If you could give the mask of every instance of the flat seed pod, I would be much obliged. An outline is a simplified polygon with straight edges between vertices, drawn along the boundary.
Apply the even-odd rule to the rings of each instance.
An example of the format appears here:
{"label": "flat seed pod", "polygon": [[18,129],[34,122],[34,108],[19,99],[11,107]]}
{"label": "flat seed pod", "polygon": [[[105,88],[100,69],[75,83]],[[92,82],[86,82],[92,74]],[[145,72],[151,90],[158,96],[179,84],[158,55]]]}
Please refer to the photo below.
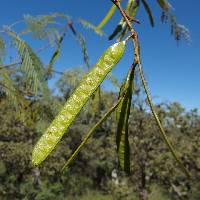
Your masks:
{"label": "flat seed pod", "polygon": [[123,42],[116,43],[108,48],[102,55],[94,66],[82,79],[79,85],[74,92],[70,97],[65,104],[63,108],[50,125],[34,147],[32,155],[32,161],[33,165],[39,165],[42,161],[46,159],[46,158],[55,147],[71,124],[74,120],[77,115],[81,110],[86,103],[105,78],[106,76],[119,61],[124,53],[125,49],[126,41],[121,41]]}
{"label": "flat seed pod", "polygon": [[117,129],[116,140],[118,157],[120,168],[124,171],[128,173],[130,172],[130,152],[128,136],[128,123],[130,111],[132,97],[132,93],[134,74],[134,70],[131,70],[128,75],[127,78],[121,88],[119,97],[119,99],[123,92],[125,94],[117,109]]}

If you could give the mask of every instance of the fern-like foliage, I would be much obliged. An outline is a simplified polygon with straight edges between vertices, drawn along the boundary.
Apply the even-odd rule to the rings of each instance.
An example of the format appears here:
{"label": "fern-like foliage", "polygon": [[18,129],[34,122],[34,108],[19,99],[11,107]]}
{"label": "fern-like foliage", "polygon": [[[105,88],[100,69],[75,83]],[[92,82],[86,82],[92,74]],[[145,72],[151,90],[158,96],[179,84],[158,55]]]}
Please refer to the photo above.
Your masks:
{"label": "fern-like foliage", "polygon": [[60,37],[60,35],[58,29],[58,25],[60,25],[60,24],[56,18],[64,19],[65,20],[69,21],[70,19],[71,18],[67,15],[60,13],[53,13],[49,15],[40,15],[36,16],[26,15],[24,16],[24,20],[26,24],[26,29],[20,34],[24,34],[30,32],[32,33],[34,38],[39,39],[43,39],[48,38],[48,39],[53,46]]}
{"label": "fern-like foliage", "polygon": [[88,52],[86,47],[86,43],[85,39],[82,34],[78,34],[78,37],[79,43],[81,47],[84,61],[88,69],[90,68],[89,57]]}
{"label": "fern-like foliage", "polygon": [[171,28],[171,33],[177,41],[181,40],[183,37],[186,41],[191,42],[190,34],[188,29],[183,25],[178,23],[175,16],[171,11],[172,6],[170,4],[167,0],[157,0],[157,2],[162,10],[161,21],[164,23],[169,21]]}
{"label": "fern-like foliage", "polygon": [[186,41],[190,42],[191,40],[190,36],[189,29],[184,26],[184,25],[177,23],[176,17],[173,15],[170,16],[171,28],[171,34],[174,35],[175,39],[178,41],[182,39],[183,37]]}
{"label": "fern-like foliage", "polygon": [[10,75],[9,71],[5,68],[3,69],[1,69],[0,84],[0,89],[1,93],[4,93],[8,99],[8,100],[14,107],[18,107],[20,104],[20,98],[18,96],[18,91],[17,91],[11,78]]}
{"label": "fern-like foliage", "polygon": [[30,15],[24,15],[24,19],[26,23],[28,29],[32,32],[34,37],[40,39],[45,38],[48,34],[47,30],[46,29],[49,24],[54,24],[55,22],[52,16],[38,16],[34,17]]}
{"label": "fern-like foliage", "polygon": [[72,21],[68,22],[68,25],[72,32],[74,36],[75,36],[79,43],[82,50],[83,58],[86,65],[89,70],[90,67],[89,60],[88,51],[87,53],[86,43],[85,39],[82,34],[78,33],[76,29],[74,27],[72,22],[70,22]]}
{"label": "fern-like foliage", "polygon": [[0,37],[0,64],[4,63],[3,62],[4,56],[5,58],[6,49],[5,42],[1,36]]}
{"label": "fern-like foliage", "polygon": [[91,29],[92,30],[97,34],[101,36],[105,35],[105,33],[101,30],[99,28],[98,30],[96,26],[89,22],[85,20],[81,19],[78,20],[80,24],[82,24],[84,28]]}
{"label": "fern-like foliage", "polygon": [[11,31],[8,31],[9,36],[11,36],[13,40],[13,42],[18,51],[18,53],[21,59],[21,66],[20,68],[22,73],[25,74],[26,80],[26,87],[27,91],[34,94],[35,95],[37,94],[38,90],[42,92],[42,94],[46,94],[48,90],[47,85],[44,78],[45,76],[45,70],[42,63],[39,58],[33,51],[30,46],[15,33]]}
{"label": "fern-like foliage", "polygon": [[48,80],[52,75],[53,70],[53,66],[57,58],[58,60],[60,55],[61,44],[65,36],[65,31],[63,34],[59,39],[57,43],[57,45],[56,49],[53,54],[47,67],[47,75],[46,80]]}
{"label": "fern-like foliage", "polygon": [[53,46],[57,38],[59,38],[59,31],[55,28],[57,27],[53,27],[50,25],[55,25],[58,23],[53,19],[57,16],[52,14],[53,15],[41,15],[37,16],[25,15],[24,18],[26,24],[26,28],[21,34],[27,33],[30,32],[32,33],[34,38],[37,39],[43,39],[48,38],[48,39]]}
{"label": "fern-like foliage", "polygon": [[73,91],[77,86],[85,72],[82,67],[75,67],[77,68],[70,69],[64,72],[62,76],[60,78],[56,83],[56,85],[59,89],[61,93],[65,93],[69,91]]}

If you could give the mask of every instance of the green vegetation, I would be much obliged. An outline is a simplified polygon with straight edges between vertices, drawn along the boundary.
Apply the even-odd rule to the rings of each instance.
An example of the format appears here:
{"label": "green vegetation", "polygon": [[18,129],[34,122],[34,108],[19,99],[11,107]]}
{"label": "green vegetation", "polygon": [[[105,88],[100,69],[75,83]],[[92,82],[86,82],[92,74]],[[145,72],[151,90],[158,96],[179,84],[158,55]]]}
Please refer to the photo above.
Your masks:
{"label": "green vegetation", "polygon": [[[188,199],[195,200],[199,199],[199,190],[200,188],[199,177],[200,160],[198,159],[200,152],[199,146],[200,142],[199,138],[200,120],[197,110],[193,110],[186,112],[179,103],[161,104],[157,105],[156,109],[173,144],[182,155],[181,159],[190,171],[194,179],[188,180],[178,167],[165,145],[160,138],[158,133],[158,129],[150,113],[145,110],[146,105],[142,99],[134,98],[134,109],[132,106],[129,118],[129,135],[130,151],[131,173],[129,177],[118,169],[116,160],[117,154],[117,150],[115,144],[115,135],[117,127],[115,113],[96,130],[93,136],[77,157],[71,167],[66,170],[61,175],[60,171],[65,161],[80,143],[85,133],[92,125],[96,123],[99,119],[112,104],[117,97],[117,93],[108,92],[101,90],[101,110],[97,112],[98,107],[93,107],[94,101],[89,102],[86,109],[82,110],[78,117],[74,122],[69,131],[69,135],[65,136],[56,149],[40,167],[34,168],[31,163],[31,156],[33,146],[58,111],[58,106],[63,105],[66,97],[71,91],[72,86],[66,83],[67,89],[59,96],[52,96],[50,102],[44,98],[28,100],[28,105],[24,112],[25,118],[21,120],[19,115],[13,115],[13,113],[17,113],[15,107],[10,105],[5,95],[1,92],[0,121],[1,130],[0,153],[1,158],[0,167],[0,199],[44,199],[71,199],[92,198],[99,199],[138,199],[138,194],[143,193],[148,193],[150,199]],[[66,72],[57,83],[70,82],[64,78],[73,71]],[[55,104],[55,108],[51,107]]]}
{"label": "green vegetation", "polygon": [[[152,104],[142,69],[140,54],[140,48],[137,33],[134,29],[134,23],[140,23],[135,17],[139,7],[143,5],[153,27],[155,23],[151,7],[146,0],[128,0],[124,12],[119,1],[113,0],[114,5],[97,27],[82,19],[77,22],[99,34],[105,33],[101,30],[116,10],[121,12],[121,18],[114,31],[109,37],[110,41],[116,37],[120,49],[116,49],[116,44],[108,49],[99,60],[94,68],[91,68],[85,40],[82,34],[77,30],[71,17],[58,13],[33,17],[29,15],[23,17],[21,29],[15,27],[19,22],[2,28],[0,34],[0,184],[0,199],[49,200],[81,199],[148,200],[196,200],[200,199],[200,161],[199,157],[200,151],[200,115],[196,109],[187,112],[178,102],[168,103]],[[54,63],[58,59],[67,29],[69,29],[80,45],[82,51],[85,68],[75,68],[63,72],[55,70]],[[124,38],[132,39],[134,53],[128,74],[120,85],[118,78],[109,73],[107,78],[120,92],[107,91],[101,88],[100,84],[113,67],[119,60],[124,51]],[[162,10],[162,21],[169,20],[173,34],[178,41],[183,37],[188,38],[187,28],[178,24],[175,17],[171,12],[171,5],[165,0],[156,1]],[[34,39],[48,43],[36,52],[31,46],[24,38],[30,32]],[[51,47],[55,49],[49,61],[42,61],[39,54],[40,51],[47,50]],[[10,56],[5,51],[11,48],[15,50],[16,59],[11,64],[5,64],[5,58]],[[47,85],[56,73],[59,77],[55,85],[56,93]],[[33,154],[34,147],[38,140],[42,143],[44,149],[37,147]],[[71,165],[61,173],[61,169],[70,163]],[[66,114],[73,114],[72,118],[68,121]],[[34,164],[41,164],[36,167],[30,162],[34,158]],[[69,113],[68,102],[73,108]],[[177,154],[173,149],[172,144],[176,148]],[[190,179],[184,174],[191,174]],[[147,109],[150,104],[150,111]],[[160,133],[164,141],[160,138]]]}

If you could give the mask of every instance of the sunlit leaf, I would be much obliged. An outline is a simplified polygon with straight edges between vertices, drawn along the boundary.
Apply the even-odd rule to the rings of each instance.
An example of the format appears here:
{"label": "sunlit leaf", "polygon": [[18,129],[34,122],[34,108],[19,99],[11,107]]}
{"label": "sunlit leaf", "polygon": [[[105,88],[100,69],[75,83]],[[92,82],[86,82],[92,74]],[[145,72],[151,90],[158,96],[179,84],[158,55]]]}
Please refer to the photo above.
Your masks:
{"label": "sunlit leaf", "polygon": [[108,21],[112,16],[114,13],[116,9],[116,5],[115,7],[114,3],[110,9],[107,14],[99,24],[97,27],[97,30],[103,29],[102,28]]}

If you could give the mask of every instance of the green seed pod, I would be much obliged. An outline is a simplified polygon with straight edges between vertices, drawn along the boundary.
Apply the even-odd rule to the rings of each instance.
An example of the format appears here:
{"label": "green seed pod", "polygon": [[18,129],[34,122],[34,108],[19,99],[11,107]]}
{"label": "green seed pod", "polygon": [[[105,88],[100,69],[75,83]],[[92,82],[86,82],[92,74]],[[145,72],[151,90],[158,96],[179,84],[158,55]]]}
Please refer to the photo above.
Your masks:
{"label": "green seed pod", "polygon": [[85,105],[89,98],[95,91],[99,86],[105,78],[106,76],[119,61],[124,53],[125,49],[126,41],[121,41],[123,42],[116,43],[108,48],[102,55],[94,66],[82,79],[79,85],[67,101],[62,109],[47,129],[35,146],[33,150],[32,157],[32,161],[33,165],[38,165],[46,159],[46,158],[51,152],[55,147],[71,124],[84,105]]}
{"label": "green seed pod", "polygon": [[122,100],[117,108],[117,132],[116,137],[117,151],[120,168],[124,171],[128,173],[130,173],[130,157],[129,136],[128,123],[131,105],[132,93],[134,77],[134,67],[129,73],[126,80],[125,81],[120,90],[119,97],[120,98],[123,93],[125,93],[124,98],[123,96]]}

